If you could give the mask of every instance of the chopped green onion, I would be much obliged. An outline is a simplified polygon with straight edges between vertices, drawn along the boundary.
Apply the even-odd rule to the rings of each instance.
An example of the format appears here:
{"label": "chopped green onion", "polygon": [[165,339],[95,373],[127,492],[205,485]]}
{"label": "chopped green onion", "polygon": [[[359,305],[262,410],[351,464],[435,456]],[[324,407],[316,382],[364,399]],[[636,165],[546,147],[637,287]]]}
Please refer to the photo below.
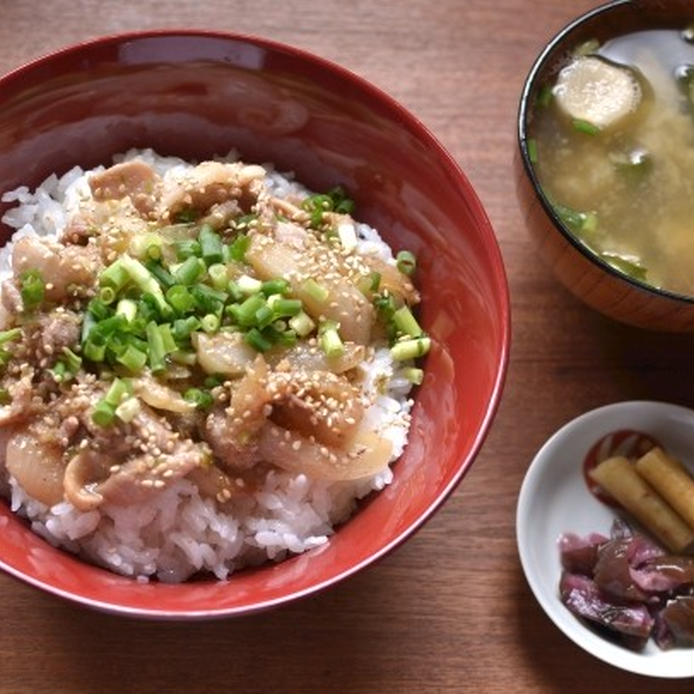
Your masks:
{"label": "chopped green onion", "polygon": [[423,381],[424,375],[424,371],[420,368],[410,367],[403,370],[403,375],[407,380],[416,385],[420,385]]}
{"label": "chopped green onion", "polygon": [[272,303],[272,307],[275,317],[286,317],[297,316],[302,310],[302,302],[297,299],[288,299],[280,298]]}
{"label": "chopped green onion", "polygon": [[313,299],[318,302],[322,303],[326,301],[329,295],[329,290],[317,283],[313,278],[308,278],[303,284],[303,290]]}
{"label": "chopped green onion", "polygon": [[106,347],[104,344],[98,344],[88,340],[84,345],[82,351],[85,358],[91,361],[100,362],[104,360]]}
{"label": "chopped green onion", "polygon": [[220,320],[218,316],[212,313],[211,313],[204,316],[200,321],[202,329],[207,333],[214,333],[218,331],[220,326]]}
{"label": "chopped green onion", "polygon": [[160,303],[154,295],[147,293],[141,295],[138,305],[138,315],[146,321],[153,320],[157,321],[164,320],[169,320],[173,318],[175,313],[172,307],[168,305],[165,300]]}
{"label": "chopped green onion", "polygon": [[263,284],[260,280],[256,279],[244,274],[237,279],[236,283],[241,292],[246,296],[256,294],[261,291]]}
{"label": "chopped green onion", "polygon": [[99,276],[99,281],[101,286],[110,286],[115,292],[119,292],[128,282],[130,278],[129,274],[126,268],[122,263],[122,259],[118,259],[113,263],[102,271]]}
{"label": "chopped green onion", "polygon": [[342,214],[351,214],[354,210],[355,206],[353,201],[347,197],[345,192],[341,185],[333,188],[324,194],[311,195],[302,201],[302,208],[310,214],[310,223],[313,228],[319,228],[323,221],[323,213],[333,211]]}
{"label": "chopped green onion", "polygon": [[405,305],[394,312],[392,319],[397,329],[403,334],[408,335],[411,337],[419,337],[423,332],[421,328],[408,307]]}
{"label": "chopped green onion", "polygon": [[118,405],[115,410],[115,415],[124,422],[127,423],[131,422],[140,411],[140,400],[136,397],[133,396],[126,399]]}
{"label": "chopped green onion", "polygon": [[190,256],[179,266],[175,270],[173,273],[174,280],[179,284],[190,286],[194,284],[203,273],[205,270],[205,266],[202,260],[194,256]]}
{"label": "chopped green onion", "polygon": [[38,270],[31,269],[24,272],[20,275],[20,292],[23,304],[24,310],[31,311],[43,302],[45,294],[45,285],[40,273]]}
{"label": "chopped green onion", "polygon": [[551,103],[553,96],[552,88],[548,85],[544,85],[540,90],[538,94],[537,101],[538,106],[545,108]]}
{"label": "chopped green onion", "polygon": [[49,370],[53,377],[56,382],[60,384],[65,380],[69,380],[72,376],[72,374],[69,374],[66,366],[63,361],[57,361],[53,368]]}
{"label": "chopped green onion", "polygon": [[177,259],[181,262],[192,256],[201,256],[201,248],[200,243],[196,240],[190,239],[186,239],[176,242],[174,245]]}
{"label": "chopped green onion", "polygon": [[345,349],[344,344],[341,339],[338,332],[338,324],[333,321],[324,321],[319,327],[320,345],[327,357],[338,357],[344,354]]}
{"label": "chopped green onion", "polygon": [[[260,295],[256,294],[245,300],[242,304],[238,305],[235,311],[232,311],[232,315],[240,325],[247,327],[251,327],[255,325],[256,317],[256,311],[266,304],[264,300]],[[233,304],[231,308],[234,308]]]}
{"label": "chopped green onion", "polygon": [[225,291],[227,289],[228,281],[227,269],[225,265],[220,263],[211,265],[208,269],[208,274],[214,288],[221,291]]}
{"label": "chopped green onion", "polygon": [[255,316],[255,322],[258,327],[262,329],[271,324],[274,320],[276,316],[274,311],[266,304],[264,304],[256,311]]}
{"label": "chopped green onion", "polygon": [[99,291],[99,299],[103,304],[108,305],[112,303],[116,298],[116,292],[112,287],[108,286],[102,286]]}
{"label": "chopped green onion", "polygon": [[130,251],[137,257],[143,259],[151,259],[158,260],[161,256],[162,237],[157,233],[153,232],[146,232],[134,236],[130,244]]}
{"label": "chopped green onion", "polygon": [[617,253],[603,252],[599,256],[614,268],[630,277],[645,282],[647,277],[647,270],[636,256],[628,256]]}
{"label": "chopped green onion", "polygon": [[526,146],[529,160],[532,164],[536,164],[538,162],[537,145],[537,141],[533,138],[528,138],[526,142]]}
{"label": "chopped green onion", "polygon": [[594,212],[586,212],[584,216],[582,224],[582,231],[589,234],[596,231],[598,222],[597,214]]}
{"label": "chopped green onion", "polygon": [[132,393],[132,388],[129,382],[124,379],[116,378],[111,384],[106,394],[102,400],[115,407],[116,407],[121,403],[124,398]]}
{"label": "chopped green onion", "polygon": [[175,352],[171,353],[170,358],[176,363],[188,366],[192,366],[196,364],[197,358],[196,353],[182,350],[178,350]]}
{"label": "chopped green onion", "polygon": [[94,298],[87,304],[87,310],[90,315],[98,321],[105,319],[112,315],[112,309],[98,298]]}
{"label": "chopped green onion", "polygon": [[114,420],[116,407],[102,400],[97,403],[92,412],[92,419],[98,426],[107,427],[111,425]]}
{"label": "chopped green onion", "polygon": [[172,327],[173,338],[178,341],[182,341],[187,339],[191,333],[199,329],[201,326],[200,320],[194,316],[189,316],[191,317],[175,320]]}
{"label": "chopped green onion", "polygon": [[206,285],[199,284],[191,287],[191,293],[200,311],[204,313],[216,313],[221,311],[222,307],[228,298],[226,293],[212,288]]}
{"label": "chopped green onion", "polygon": [[165,366],[165,361],[166,351],[164,345],[164,341],[156,323],[152,321],[146,325],[146,332],[149,351],[148,357],[150,368],[155,372],[164,370]]}
{"label": "chopped green onion", "polygon": [[599,127],[583,119],[574,118],[572,121],[572,125],[574,129],[580,132],[593,136],[597,135],[600,131]]}
{"label": "chopped green onion", "polygon": [[209,224],[203,224],[200,230],[198,238],[200,245],[202,257],[208,265],[221,262],[223,258],[221,237],[215,232]]}
{"label": "chopped green onion", "polygon": [[276,338],[276,342],[281,345],[286,347],[290,347],[296,344],[298,338],[296,332],[292,330],[283,330],[278,332]]}
{"label": "chopped green onion", "polygon": [[67,347],[63,347],[62,351],[64,356],[66,366],[69,371],[74,375],[79,371],[82,365],[82,358],[75,353]]}
{"label": "chopped green onion", "polygon": [[166,298],[168,302],[179,315],[194,310],[196,304],[195,300],[185,285],[175,285],[166,291]]}
{"label": "chopped green onion", "polygon": [[229,255],[232,260],[239,262],[245,262],[245,254],[250,245],[250,238],[242,234],[239,234],[229,247]]}
{"label": "chopped green onion", "polygon": [[162,324],[158,326],[158,330],[161,336],[164,349],[167,354],[177,350],[177,346],[172,334],[171,328],[170,324]]}
{"label": "chopped green onion", "polygon": [[243,293],[235,281],[229,281],[227,286],[227,290],[233,301],[241,301],[244,297]]}
{"label": "chopped green onion", "polygon": [[123,353],[116,358],[117,361],[122,364],[131,371],[138,372],[143,368],[147,361],[147,353],[137,348],[132,345],[128,345]]}
{"label": "chopped green onion", "polygon": [[301,202],[301,208],[310,214],[310,226],[317,229],[322,224],[323,218],[323,213],[329,211],[333,210],[334,203],[330,196],[326,194],[318,194],[309,196]]}
{"label": "chopped green onion", "polygon": [[264,337],[260,331],[256,328],[253,328],[244,335],[244,341],[259,352],[264,352],[272,347],[272,343]]}
{"label": "chopped green onion", "polygon": [[397,361],[412,359],[425,355],[429,350],[431,345],[431,341],[429,337],[422,336],[415,339],[409,339],[397,342],[390,350],[391,357]]}
{"label": "chopped green onion", "polygon": [[315,328],[315,324],[308,314],[302,310],[296,315],[289,320],[289,327],[301,337],[304,337],[311,333]]}
{"label": "chopped green onion", "polygon": [[279,294],[283,295],[287,293],[289,289],[289,283],[284,279],[279,278],[271,280],[262,283],[260,290],[267,296],[275,294]]}
{"label": "chopped green onion", "polygon": [[267,304],[269,307],[274,309],[275,303],[283,298],[281,294],[271,294],[271,295],[267,297]]}
{"label": "chopped green onion", "polygon": [[166,303],[160,284],[158,282],[149,270],[137,260],[132,258],[128,255],[124,255],[118,260],[128,273],[134,284],[144,293],[152,294],[160,310],[170,309]]}
{"label": "chopped green onion", "polygon": [[128,299],[121,299],[118,303],[116,309],[116,315],[124,316],[126,320],[130,323],[135,319],[137,312],[137,305],[134,300]]}
{"label": "chopped green onion", "polygon": [[0,345],[9,342],[16,340],[17,338],[21,336],[22,332],[21,328],[15,328],[4,331],[0,331]]}
{"label": "chopped green onion", "polygon": [[375,307],[376,307],[383,322],[387,323],[392,320],[392,317],[396,309],[396,305],[394,297],[386,290],[381,294],[375,296],[373,302]]}
{"label": "chopped green onion", "polygon": [[337,186],[328,191],[327,195],[330,197],[333,203],[333,208],[335,212],[343,214],[352,214],[355,208],[355,204],[353,200],[347,197],[344,189],[340,186]]}
{"label": "chopped green onion", "polygon": [[598,224],[598,218],[596,212],[581,212],[564,205],[550,201],[555,212],[561,221],[566,226],[571,230],[578,233],[583,232],[589,233],[595,230]]}
{"label": "chopped green onion", "polygon": [[8,390],[4,387],[0,387],[0,405],[6,405],[11,403],[12,398]]}
{"label": "chopped green onion", "polygon": [[381,277],[381,273],[373,271],[370,275],[370,284],[369,289],[374,292],[378,291],[380,285]]}
{"label": "chopped green onion", "polygon": [[410,251],[404,250],[398,253],[396,257],[396,264],[399,271],[404,274],[410,276],[415,272],[416,266],[416,257]]}
{"label": "chopped green onion", "polygon": [[150,261],[146,266],[161,286],[165,290],[176,284],[176,282],[172,275],[157,262]]}
{"label": "chopped green onion", "polygon": [[192,403],[196,408],[204,410],[209,409],[212,405],[214,401],[212,395],[208,392],[198,388],[189,388],[184,394],[183,396],[186,401]]}

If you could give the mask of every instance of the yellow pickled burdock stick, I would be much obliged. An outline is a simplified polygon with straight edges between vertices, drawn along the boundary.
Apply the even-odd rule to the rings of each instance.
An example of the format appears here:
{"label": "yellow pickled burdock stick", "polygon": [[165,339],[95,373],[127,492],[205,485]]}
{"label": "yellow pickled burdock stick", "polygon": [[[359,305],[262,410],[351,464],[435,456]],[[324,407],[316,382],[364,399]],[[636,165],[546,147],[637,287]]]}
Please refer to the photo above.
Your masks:
{"label": "yellow pickled burdock stick", "polygon": [[684,522],[644,479],[640,477],[632,463],[626,458],[619,456],[605,460],[590,472],[591,478],[596,482],[671,550],[677,553],[684,551],[694,540],[694,535]]}
{"label": "yellow pickled burdock stick", "polygon": [[686,522],[689,527],[694,530],[694,480],[680,462],[670,457],[661,449],[656,447],[640,458],[635,464],[637,472],[654,488]]}

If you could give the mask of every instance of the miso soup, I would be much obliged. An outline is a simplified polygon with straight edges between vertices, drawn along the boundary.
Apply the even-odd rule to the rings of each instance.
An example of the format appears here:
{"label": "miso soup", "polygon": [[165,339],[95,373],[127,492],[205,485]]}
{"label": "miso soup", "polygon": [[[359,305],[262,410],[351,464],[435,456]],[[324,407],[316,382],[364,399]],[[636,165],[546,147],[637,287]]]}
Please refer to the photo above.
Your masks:
{"label": "miso soup", "polygon": [[621,272],[650,285],[694,297],[694,47],[691,27],[682,32],[671,30],[645,30],[614,38],[600,45],[595,40],[579,46],[553,80],[540,89],[528,127],[528,153],[545,194],[568,230],[600,257]]}

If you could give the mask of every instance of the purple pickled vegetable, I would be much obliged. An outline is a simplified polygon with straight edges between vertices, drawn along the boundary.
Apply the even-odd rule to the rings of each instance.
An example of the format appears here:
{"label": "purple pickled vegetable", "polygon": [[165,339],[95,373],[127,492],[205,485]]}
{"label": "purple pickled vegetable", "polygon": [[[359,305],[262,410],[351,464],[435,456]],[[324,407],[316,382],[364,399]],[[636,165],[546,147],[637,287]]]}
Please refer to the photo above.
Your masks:
{"label": "purple pickled vegetable", "polygon": [[656,613],[654,626],[652,630],[652,636],[657,646],[663,650],[667,650],[675,646],[675,638],[662,616],[662,609]]}
{"label": "purple pickled vegetable", "polygon": [[599,546],[608,541],[606,537],[597,533],[592,533],[584,538],[572,533],[566,533],[561,535],[558,542],[562,567],[567,571],[592,576],[597,559]]}
{"label": "purple pickled vegetable", "polygon": [[647,593],[668,593],[685,589],[694,585],[694,558],[675,555],[664,555],[651,559],[637,569],[630,569],[631,578],[636,586],[641,590]]}
{"label": "purple pickled vegetable", "polygon": [[600,547],[593,577],[597,586],[609,597],[620,601],[639,602],[647,602],[648,596],[635,583],[631,575],[630,550],[635,536],[611,540]]}
{"label": "purple pickled vegetable", "polygon": [[560,583],[560,593],[563,604],[576,615],[594,623],[599,631],[603,631],[631,650],[641,650],[651,635],[661,649],[694,646],[694,556],[667,555],[664,549],[642,534],[634,532],[624,520],[616,519],[613,524],[610,539],[595,533],[582,537],[569,533],[563,534],[558,541],[563,571]]}
{"label": "purple pickled vegetable", "polygon": [[665,555],[664,549],[642,534],[636,533],[631,536],[631,542],[629,548],[629,554],[628,558],[631,566],[637,568],[642,564],[658,557]]}
{"label": "purple pickled vegetable", "polygon": [[658,563],[666,553],[662,548],[640,533],[635,533],[622,521],[614,521],[612,533],[612,539],[600,546],[593,576],[596,583],[604,592],[615,599],[633,602],[648,602],[652,593],[667,592],[687,583],[687,573],[683,564],[673,560],[672,568],[666,569],[664,564]]}
{"label": "purple pickled vegetable", "polygon": [[694,596],[680,596],[668,602],[666,606],[660,613],[659,617],[668,629],[673,641],[672,646],[690,647],[694,646]]}
{"label": "purple pickled vegetable", "polygon": [[585,576],[563,572],[560,584],[560,593],[562,601],[573,613],[617,632],[642,639],[647,639],[654,624],[654,619],[644,605],[621,605],[611,603],[600,590],[595,582]]}

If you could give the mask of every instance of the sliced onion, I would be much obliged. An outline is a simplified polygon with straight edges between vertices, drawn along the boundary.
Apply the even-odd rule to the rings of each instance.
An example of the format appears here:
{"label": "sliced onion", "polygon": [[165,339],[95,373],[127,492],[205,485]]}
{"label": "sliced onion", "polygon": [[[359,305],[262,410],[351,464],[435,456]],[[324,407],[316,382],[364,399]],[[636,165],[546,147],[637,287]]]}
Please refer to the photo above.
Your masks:
{"label": "sliced onion", "polygon": [[146,403],[155,409],[169,411],[179,413],[188,413],[194,409],[194,405],[185,400],[180,393],[159,382],[151,376],[143,376],[133,381],[134,392]]}
{"label": "sliced onion", "polygon": [[259,435],[258,452],[265,461],[285,470],[296,473],[303,473],[312,478],[333,481],[347,481],[368,477],[387,467],[393,449],[390,441],[370,432],[359,432],[346,451],[328,447],[311,441],[293,432],[268,422]]}
{"label": "sliced onion", "polygon": [[300,342],[287,351],[269,352],[267,356],[269,362],[274,366],[286,359],[293,370],[311,371],[326,371],[339,374],[356,367],[364,361],[366,353],[365,346],[345,341],[343,354],[337,357],[329,358],[320,347],[310,345],[305,342]]}
{"label": "sliced onion", "polygon": [[252,363],[256,355],[255,350],[244,342],[242,336],[238,333],[231,333],[221,332],[214,335],[207,335],[203,333],[194,333],[193,340],[196,350],[198,362],[203,370],[209,374],[219,374],[237,376],[244,374],[247,366]]}
{"label": "sliced onion", "polygon": [[7,443],[6,454],[6,467],[9,472],[29,496],[46,505],[51,506],[63,500],[63,479],[65,467],[60,449],[56,446],[42,443],[37,436],[29,430],[20,430],[10,437]]}
{"label": "sliced onion", "polygon": [[96,489],[96,485],[108,477],[110,468],[114,461],[103,454],[88,450],[83,450],[72,458],[65,469],[64,482],[65,497],[74,507],[83,512],[88,512],[98,507],[104,501],[103,497]]}

